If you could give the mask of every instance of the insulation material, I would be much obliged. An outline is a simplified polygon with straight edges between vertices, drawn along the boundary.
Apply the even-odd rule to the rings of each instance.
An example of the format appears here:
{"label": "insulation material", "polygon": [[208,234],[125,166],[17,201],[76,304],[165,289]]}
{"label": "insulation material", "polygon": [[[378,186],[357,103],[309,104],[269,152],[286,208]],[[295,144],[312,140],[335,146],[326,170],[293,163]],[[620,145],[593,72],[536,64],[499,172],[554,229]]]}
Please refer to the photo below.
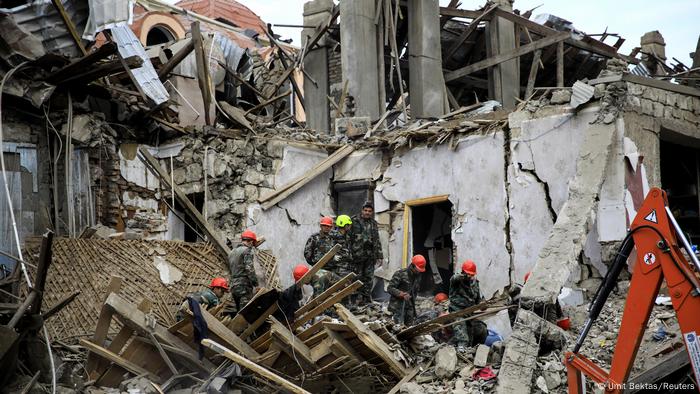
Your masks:
{"label": "insulation material", "polygon": [[[228,277],[228,269],[211,244],[173,241],[108,240],[98,239],[74,239],[58,238],[53,241],[53,260],[48,272],[43,307],[48,308],[64,297],[78,290],[82,294],[46,323],[52,338],[57,339],[93,334],[111,275],[123,277],[120,295],[136,305],[144,298],[153,301],[152,312],[161,324],[169,325],[175,322],[174,315],[179,305],[188,293],[198,291],[207,286],[213,277],[221,276]],[[175,270],[179,270],[183,278],[167,286],[161,280],[161,272],[153,262],[156,255],[168,263],[172,280],[176,279]],[[37,263],[40,244],[26,245],[25,257],[32,265]],[[117,327],[113,326],[109,332],[116,332]]]}
{"label": "insulation material", "polygon": [[128,0],[114,1],[112,0],[88,0],[90,14],[89,15],[83,36],[84,39],[94,41],[98,33],[106,29],[110,29],[119,26],[130,25],[133,21],[133,14],[134,0]]}

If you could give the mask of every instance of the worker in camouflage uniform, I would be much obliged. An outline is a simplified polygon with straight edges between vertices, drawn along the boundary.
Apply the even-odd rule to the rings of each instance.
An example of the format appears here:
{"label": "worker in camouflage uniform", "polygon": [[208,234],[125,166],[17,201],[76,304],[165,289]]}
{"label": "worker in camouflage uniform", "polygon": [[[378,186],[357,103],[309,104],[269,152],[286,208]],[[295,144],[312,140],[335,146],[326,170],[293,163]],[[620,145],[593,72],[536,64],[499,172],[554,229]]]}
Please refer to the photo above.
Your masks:
{"label": "worker in camouflage uniform", "polygon": [[[302,286],[298,285],[299,280],[306,275],[309,270],[308,266],[304,264],[300,264],[294,267],[293,272],[294,284],[280,293],[278,301],[280,309],[286,321],[290,323],[294,321],[294,316],[296,312],[300,307],[300,302],[303,297]],[[321,269],[310,279],[309,283],[314,290],[313,297],[316,297],[335,283],[339,278],[331,272]]]}
{"label": "worker in camouflage uniform", "polygon": [[332,231],[333,243],[335,244],[339,244],[341,248],[335,255],[332,260],[328,262],[325,266],[326,269],[334,273],[341,278],[350,273],[355,271],[354,257],[352,250],[351,227],[352,229],[353,222],[348,215],[339,215],[336,219],[336,228]]}
{"label": "worker in camouflage uniform", "polygon": [[355,262],[356,271],[363,285],[358,294],[360,301],[366,303],[371,301],[371,292],[373,287],[373,283],[375,266],[381,266],[383,261],[383,254],[378,229],[378,225],[374,217],[374,211],[373,204],[367,200],[363,206],[361,213],[352,217],[353,225],[351,233],[352,251]]}
{"label": "worker in camouflage uniform", "polygon": [[234,249],[229,256],[228,260],[231,273],[231,286],[232,297],[236,305],[236,313],[240,311],[252,298],[258,286],[258,282],[254,267],[255,251],[257,240],[256,234],[249,230],[245,230],[241,236],[241,245]]}
{"label": "worker in camouflage uniform", "polygon": [[304,257],[307,263],[313,266],[334,246],[333,237],[332,239],[331,231],[333,227],[333,219],[330,217],[323,217],[320,221],[320,231],[310,236],[305,245],[304,252]]}
{"label": "worker in camouflage uniform", "polygon": [[426,269],[426,259],[421,255],[416,255],[412,257],[409,267],[396,271],[389,283],[387,290],[391,296],[388,309],[392,313],[394,322],[408,326],[412,325],[416,317],[415,300],[420,284],[420,276]]}
{"label": "worker in camouflage uniform", "polygon": [[204,309],[208,310],[220,304],[220,300],[229,289],[227,279],[220,277],[218,277],[213,279],[208,287],[204,290],[188,294],[178,310],[176,316],[176,321],[181,321],[189,309],[189,304],[187,298],[191,298],[200,304]]}
{"label": "worker in camouflage uniform", "polygon": [[316,297],[325,291],[341,279],[341,278],[334,273],[330,271],[324,269],[320,269],[312,278],[310,283],[314,290],[313,296]]}
{"label": "worker in camouflage uniform", "polygon": [[[471,260],[467,260],[462,264],[461,273],[453,275],[450,280],[449,301],[450,302],[449,309],[451,313],[479,304],[483,299],[480,292],[478,280],[476,278],[476,264]],[[483,322],[476,320],[470,320],[453,325],[454,335],[451,342],[460,346],[473,346],[483,343],[488,333],[486,326]]]}

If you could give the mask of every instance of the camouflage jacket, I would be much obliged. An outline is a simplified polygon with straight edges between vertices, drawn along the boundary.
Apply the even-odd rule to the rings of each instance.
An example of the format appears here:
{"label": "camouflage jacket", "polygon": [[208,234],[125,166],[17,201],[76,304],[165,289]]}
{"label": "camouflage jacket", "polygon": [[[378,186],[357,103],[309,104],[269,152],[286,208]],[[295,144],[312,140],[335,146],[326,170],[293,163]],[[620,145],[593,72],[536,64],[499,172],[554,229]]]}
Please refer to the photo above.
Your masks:
{"label": "camouflage jacket", "polygon": [[466,274],[460,273],[452,276],[450,280],[450,288],[449,292],[450,310],[453,311],[469,307],[480,303],[483,298],[480,292],[478,280]]}
{"label": "camouflage jacket", "polygon": [[323,234],[319,231],[308,238],[304,250],[304,257],[307,263],[313,266],[335,245],[335,243],[331,234]]}
{"label": "camouflage jacket", "polygon": [[311,285],[314,290],[314,297],[319,295],[329,288],[336,282],[341,279],[339,276],[332,272],[324,269],[320,269],[316,274],[311,281]]}
{"label": "camouflage jacket", "polygon": [[188,297],[192,298],[207,309],[209,309],[212,307],[217,306],[220,302],[219,298],[214,294],[212,290],[207,288],[201,291],[196,292],[188,294],[187,298]]}
{"label": "camouflage jacket", "polygon": [[343,276],[355,270],[354,257],[352,251],[351,235],[349,232],[345,234],[335,228],[331,233],[334,244],[338,244],[341,246],[340,250],[336,253],[332,260],[325,265],[325,269],[335,273],[338,275]]}
{"label": "camouflage jacket", "polygon": [[238,286],[251,288],[258,286],[258,282],[254,266],[255,252],[253,248],[244,245],[240,245],[232,251],[228,258],[229,266],[231,273],[231,282],[230,286],[234,288]]}
{"label": "camouflage jacket", "polygon": [[[389,309],[394,312],[401,308],[402,305],[408,306],[415,309],[415,299],[418,293],[420,282],[420,278],[419,274],[415,273],[408,267],[395,272],[387,287],[387,292],[392,296],[389,305]],[[412,297],[408,300],[404,301],[400,296],[400,292],[406,292]]]}
{"label": "camouflage jacket", "polygon": [[356,215],[352,217],[353,224],[350,233],[351,235],[353,256],[360,261],[373,261],[379,259],[383,259],[382,249],[378,231],[378,224],[373,218],[367,219],[363,219],[360,215]]}

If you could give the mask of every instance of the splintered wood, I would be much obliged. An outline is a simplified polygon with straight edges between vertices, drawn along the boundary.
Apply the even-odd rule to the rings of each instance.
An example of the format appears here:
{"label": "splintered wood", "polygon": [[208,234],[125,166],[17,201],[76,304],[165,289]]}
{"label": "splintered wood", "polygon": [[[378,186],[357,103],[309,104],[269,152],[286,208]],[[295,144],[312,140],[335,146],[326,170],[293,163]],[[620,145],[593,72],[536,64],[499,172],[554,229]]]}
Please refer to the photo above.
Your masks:
{"label": "splintered wood", "polygon": [[[70,239],[56,238],[53,243],[53,261],[49,269],[43,303],[45,310],[75,292],[81,291],[75,300],[57,313],[46,324],[52,338],[59,340],[90,336],[94,333],[101,307],[101,303],[109,293],[108,288],[111,276],[118,276],[122,280],[120,294],[128,301],[136,304],[145,298],[153,301],[152,313],[160,321],[168,325],[174,322],[175,312],[188,293],[201,290],[216,276],[229,277],[227,266],[211,244],[172,241],[109,240],[95,239]],[[29,263],[36,264],[38,255],[38,245],[28,247],[24,257]],[[166,284],[161,281],[161,272],[165,275],[168,270],[173,283]],[[121,325],[112,321],[108,332],[115,334]]]}
{"label": "splintered wood", "polygon": [[273,288],[281,291],[281,287],[277,267],[277,258],[268,250],[259,250],[257,254],[258,263],[262,269],[264,276],[266,280],[267,287]]}

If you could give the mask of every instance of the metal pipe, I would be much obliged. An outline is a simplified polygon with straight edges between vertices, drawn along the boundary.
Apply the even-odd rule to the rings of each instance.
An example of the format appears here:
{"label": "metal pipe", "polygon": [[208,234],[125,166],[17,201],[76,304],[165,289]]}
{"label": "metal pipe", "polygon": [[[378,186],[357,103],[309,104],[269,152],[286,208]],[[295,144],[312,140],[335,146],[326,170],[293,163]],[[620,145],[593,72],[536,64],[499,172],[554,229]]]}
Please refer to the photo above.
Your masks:
{"label": "metal pipe", "polygon": [[700,272],[700,262],[697,257],[693,251],[691,246],[684,234],[681,228],[673,215],[669,207],[667,205],[665,209],[668,216],[676,232],[677,236],[681,241],[683,247],[686,251],[690,258],[697,272]]}

